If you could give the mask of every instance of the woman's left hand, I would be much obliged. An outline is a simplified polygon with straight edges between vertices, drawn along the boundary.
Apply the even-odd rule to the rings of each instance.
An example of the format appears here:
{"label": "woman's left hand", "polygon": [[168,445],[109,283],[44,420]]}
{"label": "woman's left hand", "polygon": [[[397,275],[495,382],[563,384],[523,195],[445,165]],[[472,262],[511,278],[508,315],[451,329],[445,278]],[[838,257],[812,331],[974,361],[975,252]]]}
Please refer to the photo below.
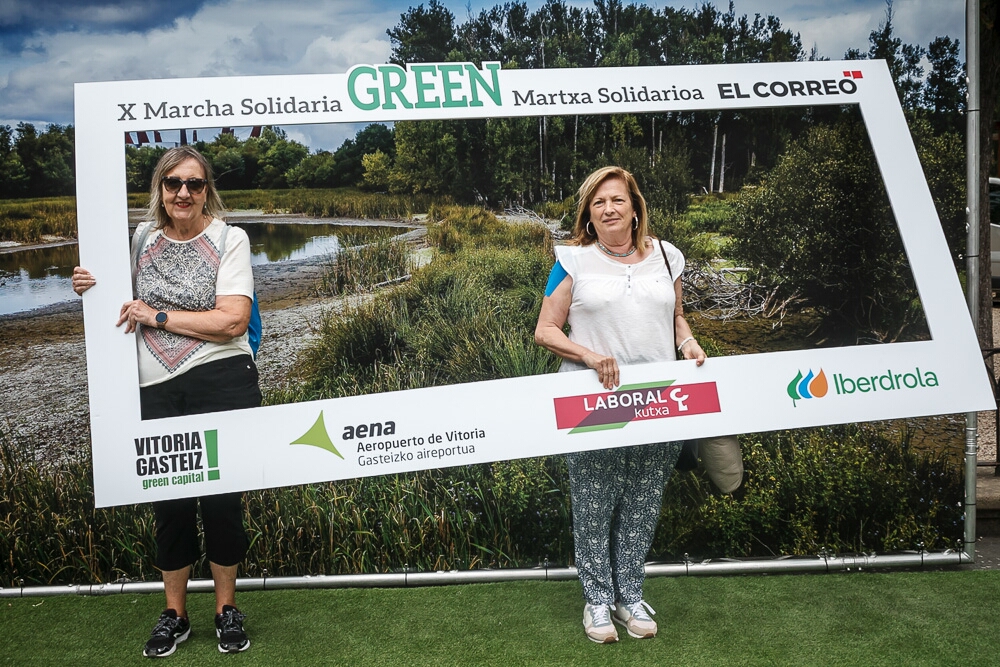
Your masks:
{"label": "woman's left hand", "polygon": [[695,339],[691,338],[681,349],[681,352],[685,360],[696,359],[696,365],[701,366],[706,361],[707,355]]}
{"label": "woman's left hand", "polygon": [[82,296],[88,290],[96,284],[94,276],[87,270],[81,267],[76,266],[73,271],[71,282],[73,291]]}
{"label": "woman's left hand", "polygon": [[121,309],[119,319],[115,326],[126,324],[125,333],[132,333],[137,329],[137,325],[140,324],[147,326],[156,327],[155,317],[158,311],[147,305],[141,300],[135,300],[124,303]]}

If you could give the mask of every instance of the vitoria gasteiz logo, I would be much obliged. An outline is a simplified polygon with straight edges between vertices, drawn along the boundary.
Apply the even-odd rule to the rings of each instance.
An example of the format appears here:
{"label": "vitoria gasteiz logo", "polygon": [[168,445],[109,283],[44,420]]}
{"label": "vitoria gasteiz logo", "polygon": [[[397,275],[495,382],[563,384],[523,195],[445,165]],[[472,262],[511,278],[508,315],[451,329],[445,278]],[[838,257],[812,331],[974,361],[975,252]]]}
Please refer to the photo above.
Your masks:
{"label": "vitoria gasteiz logo", "polygon": [[821,398],[827,395],[829,385],[826,376],[822,368],[817,375],[810,369],[804,377],[800,369],[787,388],[787,392],[793,401],[793,406],[797,406],[797,401],[804,399]]}
{"label": "vitoria gasteiz logo", "polygon": [[220,479],[218,448],[218,430],[214,430],[174,433],[134,438],[135,452],[135,469],[144,489],[159,487],[184,485]]}
{"label": "vitoria gasteiz logo", "polygon": [[716,383],[711,382],[676,385],[674,379],[643,384],[623,385],[616,391],[555,398],[554,403],[558,430],[571,429],[570,434],[601,430],[623,428],[630,422],[720,412]]}

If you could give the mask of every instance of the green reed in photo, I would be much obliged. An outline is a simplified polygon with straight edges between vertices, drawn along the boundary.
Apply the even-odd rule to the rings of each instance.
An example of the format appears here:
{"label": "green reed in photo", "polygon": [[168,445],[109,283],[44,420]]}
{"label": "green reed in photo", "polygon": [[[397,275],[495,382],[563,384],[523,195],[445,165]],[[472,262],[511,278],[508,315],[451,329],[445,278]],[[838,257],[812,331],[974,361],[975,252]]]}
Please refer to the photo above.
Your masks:
{"label": "green reed in photo", "polygon": [[54,197],[38,199],[0,200],[0,241],[12,241],[20,243],[39,243],[47,236],[65,238],[75,238],[77,234],[76,227],[76,203],[74,197]]}
{"label": "green reed in photo", "polygon": [[320,286],[321,293],[332,295],[370,290],[377,287],[403,278],[409,275],[412,263],[409,247],[406,242],[387,234],[357,245],[361,239],[352,234],[343,234],[338,237],[342,247],[331,260],[327,269],[321,277]]}

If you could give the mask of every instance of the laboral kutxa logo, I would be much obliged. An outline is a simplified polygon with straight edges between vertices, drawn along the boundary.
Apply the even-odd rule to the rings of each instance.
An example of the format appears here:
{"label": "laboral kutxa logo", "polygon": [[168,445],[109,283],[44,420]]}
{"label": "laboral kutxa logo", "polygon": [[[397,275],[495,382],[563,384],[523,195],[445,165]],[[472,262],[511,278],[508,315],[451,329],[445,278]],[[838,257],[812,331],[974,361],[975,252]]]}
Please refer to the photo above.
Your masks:
{"label": "laboral kutxa logo", "polygon": [[716,383],[710,382],[676,385],[674,379],[656,382],[621,386],[616,391],[555,398],[554,404],[558,429],[571,429],[570,434],[626,427],[629,422],[720,412],[720,407]]}
{"label": "laboral kutxa logo", "polygon": [[171,486],[181,486],[193,483],[220,480],[218,453],[218,430],[208,430],[177,433],[134,438],[136,458],[135,467],[137,477],[141,479],[143,489]]}
{"label": "laboral kutxa logo", "polygon": [[[836,395],[851,395],[857,393],[861,394],[940,387],[936,373],[915,367],[912,371],[896,372],[890,369],[870,375],[848,376],[841,373],[833,373],[833,385]],[[829,390],[829,383],[822,368],[815,375],[811,369],[804,377],[800,369],[794,378],[788,385],[786,391],[796,408],[799,400],[825,397]]]}

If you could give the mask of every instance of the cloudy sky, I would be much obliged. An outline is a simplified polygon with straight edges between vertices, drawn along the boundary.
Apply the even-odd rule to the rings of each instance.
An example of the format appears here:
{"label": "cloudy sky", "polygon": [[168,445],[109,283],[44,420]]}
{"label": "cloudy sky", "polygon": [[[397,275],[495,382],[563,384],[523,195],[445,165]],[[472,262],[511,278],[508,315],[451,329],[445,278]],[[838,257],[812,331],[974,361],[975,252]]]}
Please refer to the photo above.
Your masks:
{"label": "cloudy sky", "polygon": [[[87,0],[1,0],[0,5],[0,125],[22,122],[71,124],[73,120],[73,86],[74,82],[186,77],[345,72],[352,64],[386,62],[391,46],[385,30],[398,24],[401,13],[421,2],[404,0],[348,1],[284,0],[279,3],[262,0],[121,0],[106,2]],[[806,51],[815,46],[821,56],[839,60],[849,48],[867,49],[869,33],[885,19],[885,0],[734,0],[737,14],[774,14],[786,28],[799,33]],[[905,42],[926,47],[934,37],[946,35],[964,44],[964,3],[960,0],[893,0],[895,33]],[[334,149],[357,128],[328,126],[289,129],[289,135],[315,148]],[[441,0],[460,21],[503,0]],[[644,0],[649,6],[697,7],[702,1]],[[532,9],[544,4],[538,0],[527,0]],[[725,9],[729,0],[717,0],[713,4]],[[572,0],[570,4],[590,5]]]}

